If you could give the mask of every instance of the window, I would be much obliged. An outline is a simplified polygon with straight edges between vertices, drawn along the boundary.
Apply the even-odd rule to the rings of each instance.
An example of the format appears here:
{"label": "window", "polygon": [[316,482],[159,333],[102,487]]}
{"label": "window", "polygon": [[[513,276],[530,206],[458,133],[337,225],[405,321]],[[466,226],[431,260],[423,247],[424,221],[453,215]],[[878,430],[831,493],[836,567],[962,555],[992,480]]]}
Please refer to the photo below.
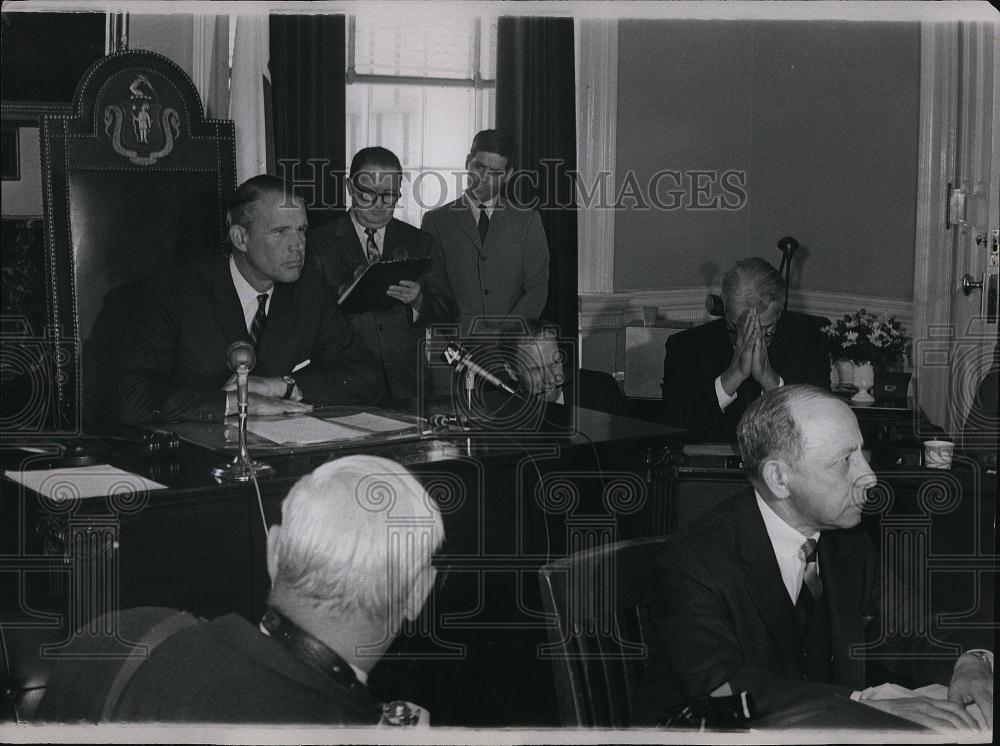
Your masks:
{"label": "window", "polygon": [[406,174],[396,217],[418,226],[425,211],[457,197],[464,188],[463,170],[468,148],[476,131],[494,126],[495,111],[496,19],[430,16],[417,22],[411,17],[392,19],[381,15],[376,19],[362,16],[348,18],[346,122],[347,164],[359,149],[378,144],[398,154]]}

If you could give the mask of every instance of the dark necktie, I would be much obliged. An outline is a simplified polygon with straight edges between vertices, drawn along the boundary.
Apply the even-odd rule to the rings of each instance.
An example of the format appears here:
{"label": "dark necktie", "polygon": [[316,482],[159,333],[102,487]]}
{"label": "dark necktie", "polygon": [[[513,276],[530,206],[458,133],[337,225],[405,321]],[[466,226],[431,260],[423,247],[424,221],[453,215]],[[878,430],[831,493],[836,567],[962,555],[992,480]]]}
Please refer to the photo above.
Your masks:
{"label": "dark necktie", "polygon": [[365,233],[367,237],[366,244],[366,254],[370,264],[377,263],[380,259],[380,253],[375,238],[376,229],[366,228]]}
{"label": "dark necktie", "polygon": [[822,598],[823,587],[818,568],[818,546],[816,541],[810,538],[805,541],[800,550],[805,558],[805,567],[802,584],[796,604],[796,614],[800,623],[803,627],[807,626],[815,608],[815,604]]}
{"label": "dark necktie", "polygon": [[256,347],[266,323],[266,308],[268,296],[265,292],[257,296],[258,306],[256,313],[251,322],[249,333],[251,343]]}
{"label": "dark necktie", "polygon": [[481,244],[485,244],[486,239],[490,224],[490,219],[486,209],[485,205],[479,205],[479,211],[480,209],[478,224],[478,232],[481,240]]}

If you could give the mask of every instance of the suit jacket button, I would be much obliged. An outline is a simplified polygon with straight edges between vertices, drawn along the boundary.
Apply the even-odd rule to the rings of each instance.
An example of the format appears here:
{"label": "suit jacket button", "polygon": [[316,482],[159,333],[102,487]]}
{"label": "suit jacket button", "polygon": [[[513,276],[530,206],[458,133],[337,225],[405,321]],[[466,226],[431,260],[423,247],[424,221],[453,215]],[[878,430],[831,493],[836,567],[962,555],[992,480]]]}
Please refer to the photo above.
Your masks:
{"label": "suit jacket button", "polygon": [[485,255],[480,255],[479,260],[482,262],[488,261]]}
{"label": "suit jacket button", "polygon": [[483,291],[485,296],[490,294],[490,290],[488,289],[486,289]]}

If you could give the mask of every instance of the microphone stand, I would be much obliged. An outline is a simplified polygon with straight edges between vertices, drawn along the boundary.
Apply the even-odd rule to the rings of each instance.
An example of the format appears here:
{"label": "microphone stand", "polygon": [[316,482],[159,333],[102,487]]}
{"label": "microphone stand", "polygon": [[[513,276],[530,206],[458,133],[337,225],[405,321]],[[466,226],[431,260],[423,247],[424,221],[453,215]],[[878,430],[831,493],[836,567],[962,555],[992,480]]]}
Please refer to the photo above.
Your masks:
{"label": "microphone stand", "polygon": [[238,453],[231,462],[214,467],[211,472],[213,477],[221,483],[241,483],[250,481],[259,476],[270,476],[275,471],[271,465],[252,459],[247,449],[248,378],[249,370],[246,364],[241,363],[237,370],[237,397],[239,422],[238,431]]}

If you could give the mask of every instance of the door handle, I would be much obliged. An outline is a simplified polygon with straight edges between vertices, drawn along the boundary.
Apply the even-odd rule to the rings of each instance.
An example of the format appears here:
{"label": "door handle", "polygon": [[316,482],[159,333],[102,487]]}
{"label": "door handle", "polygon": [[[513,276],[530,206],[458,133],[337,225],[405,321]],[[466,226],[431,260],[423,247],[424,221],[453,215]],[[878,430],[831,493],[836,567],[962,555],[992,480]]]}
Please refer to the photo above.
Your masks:
{"label": "door handle", "polygon": [[975,281],[972,275],[967,274],[963,277],[962,284],[962,290],[965,296],[969,296],[977,289],[982,290],[984,286],[984,281]]}

